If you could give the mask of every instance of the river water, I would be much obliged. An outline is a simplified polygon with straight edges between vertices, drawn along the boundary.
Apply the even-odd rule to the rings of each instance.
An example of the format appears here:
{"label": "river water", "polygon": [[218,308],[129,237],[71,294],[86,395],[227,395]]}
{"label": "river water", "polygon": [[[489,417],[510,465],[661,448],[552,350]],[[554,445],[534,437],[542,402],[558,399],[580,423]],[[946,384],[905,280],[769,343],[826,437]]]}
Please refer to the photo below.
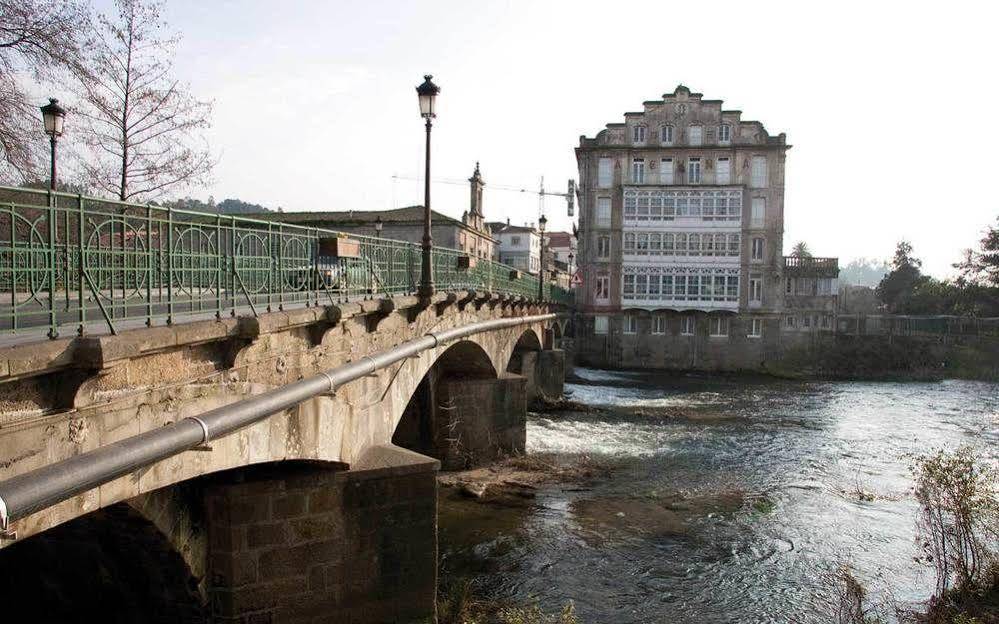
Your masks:
{"label": "river water", "polygon": [[441,499],[440,547],[445,577],[473,577],[481,594],[518,603],[535,599],[551,610],[572,599],[582,623],[829,622],[830,576],[847,563],[878,597],[889,588],[896,600],[910,604],[926,598],[933,585],[932,575],[913,562],[916,507],[910,496],[910,454],[970,444],[994,460],[999,450],[999,385],[982,382],[794,382],[578,369],[566,392],[573,401],[600,407],[600,411],[531,414],[528,424],[528,453],[585,454],[614,462],[615,471],[585,488],[557,485],[543,487],[530,505],[505,507]]}

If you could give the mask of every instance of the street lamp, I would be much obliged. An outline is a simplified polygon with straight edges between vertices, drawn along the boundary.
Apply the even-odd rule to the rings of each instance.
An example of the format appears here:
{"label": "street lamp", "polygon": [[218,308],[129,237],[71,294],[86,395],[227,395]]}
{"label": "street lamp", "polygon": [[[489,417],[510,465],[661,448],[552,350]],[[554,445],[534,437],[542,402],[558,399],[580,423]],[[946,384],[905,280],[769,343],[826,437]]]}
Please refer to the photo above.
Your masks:
{"label": "street lamp", "polygon": [[570,276],[570,281],[574,273],[573,266],[574,254],[570,251],[567,256],[567,271]]}
{"label": "street lamp", "polygon": [[545,269],[544,257],[545,247],[545,229],[547,221],[546,217],[542,214],[539,219],[540,241],[540,265],[538,273],[539,286],[538,289],[538,299],[539,303],[544,301],[544,291]]}
{"label": "street lamp", "polygon": [[383,222],[379,214],[374,223],[374,228],[376,232],[376,235],[380,240],[383,227]]}
{"label": "street lamp", "polygon": [[48,104],[40,107],[43,118],[45,133],[49,135],[50,139],[51,152],[50,161],[51,166],[50,173],[50,189],[55,192],[56,189],[57,172],[56,165],[56,146],[58,138],[63,132],[64,120],[66,111],[58,104],[58,100],[54,98],[50,98]]}
{"label": "street lamp", "polygon": [[422,256],[421,279],[418,294],[424,298],[432,297],[434,290],[434,284],[432,270],[432,250],[433,244],[431,232],[430,176],[431,168],[431,136],[432,120],[436,115],[436,97],[441,89],[431,81],[432,75],[424,75],[425,81],[416,88],[419,98],[420,114],[425,120],[426,133],[425,154],[425,190],[424,213],[424,230],[422,244]]}

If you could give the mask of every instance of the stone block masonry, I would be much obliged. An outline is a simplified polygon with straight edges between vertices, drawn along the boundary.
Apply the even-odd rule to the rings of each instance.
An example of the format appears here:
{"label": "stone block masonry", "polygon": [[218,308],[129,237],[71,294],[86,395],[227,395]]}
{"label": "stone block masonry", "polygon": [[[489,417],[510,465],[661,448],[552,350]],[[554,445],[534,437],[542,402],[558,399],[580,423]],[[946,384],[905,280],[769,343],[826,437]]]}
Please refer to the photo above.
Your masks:
{"label": "stone block masonry", "polygon": [[436,461],[393,447],[374,448],[370,466],[348,471],[302,461],[295,466],[265,466],[243,472],[236,482],[218,482],[206,488],[205,501],[208,518],[208,556],[210,608],[215,622],[267,623],[338,622],[362,624],[432,621],[435,615],[436,561]]}
{"label": "stone block masonry", "polygon": [[520,375],[502,372],[496,379],[472,379],[450,378],[441,380],[437,391],[436,444],[444,469],[459,470],[490,462],[500,456],[524,452],[526,444],[527,379]]}

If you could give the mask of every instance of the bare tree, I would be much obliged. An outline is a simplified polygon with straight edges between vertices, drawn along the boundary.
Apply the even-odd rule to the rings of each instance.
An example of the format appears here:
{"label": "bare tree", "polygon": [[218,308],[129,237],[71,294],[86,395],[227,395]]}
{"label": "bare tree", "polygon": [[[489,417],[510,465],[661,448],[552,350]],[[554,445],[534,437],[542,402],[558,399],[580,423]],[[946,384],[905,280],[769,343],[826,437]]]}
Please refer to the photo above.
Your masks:
{"label": "bare tree", "polygon": [[110,16],[102,14],[97,17],[98,40],[90,55],[91,80],[81,82],[79,114],[85,119],[85,142],[90,151],[80,162],[87,183],[122,200],[138,199],[149,200],[175,188],[207,183],[214,163],[203,133],[209,125],[212,104],[195,99],[172,74],[177,35],[162,36],[167,27],[160,15],[161,3],[156,0],[116,0],[116,13]]}
{"label": "bare tree", "polygon": [[46,145],[41,127],[39,107],[45,101],[29,92],[29,85],[50,82],[67,77],[68,72],[80,72],[82,68],[80,53],[84,38],[89,31],[89,14],[85,6],[72,0],[0,0],[0,177],[30,181],[38,175],[39,153]]}

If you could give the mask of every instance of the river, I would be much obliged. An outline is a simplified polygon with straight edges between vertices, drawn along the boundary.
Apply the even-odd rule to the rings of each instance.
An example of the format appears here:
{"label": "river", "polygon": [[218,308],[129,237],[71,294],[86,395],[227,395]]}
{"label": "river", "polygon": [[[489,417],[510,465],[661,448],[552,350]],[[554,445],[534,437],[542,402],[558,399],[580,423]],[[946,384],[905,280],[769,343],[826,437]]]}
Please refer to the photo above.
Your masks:
{"label": "river", "polygon": [[495,599],[521,603],[535,599],[550,610],[572,600],[583,623],[829,623],[830,577],[845,563],[880,597],[889,588],[896,600],[910,604],[926,598],[932,588],[933,576],[914,562],[916,506],[910,495],[910,454],[970,443],[995,460],[999,447],[999,385],[985,382],[804,382],[579,369],[566,387],[568,398],[601,411],[531,414],[528,423],[528,453],[589,454],[613,461],[616,469],[584,489],[562,485],[544,486],[530,506],[506,508],[441,499],[440,550],[446,576],[474,578],[479,591]]}

